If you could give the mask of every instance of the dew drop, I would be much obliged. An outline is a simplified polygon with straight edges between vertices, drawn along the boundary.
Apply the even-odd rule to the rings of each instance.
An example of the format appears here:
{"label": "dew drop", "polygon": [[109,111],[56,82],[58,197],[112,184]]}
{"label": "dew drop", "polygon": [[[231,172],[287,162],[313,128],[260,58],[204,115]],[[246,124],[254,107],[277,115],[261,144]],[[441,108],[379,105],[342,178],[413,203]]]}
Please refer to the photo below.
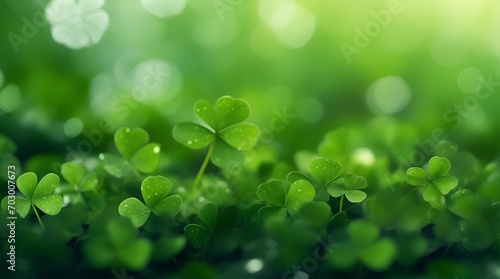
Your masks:
{"label": "dew drop", "polygon": [[126,128],[125,131],[126,133],[130,133],[131,131],[131,129],[130,128]]}
{"label": "dew drop", "polygon": [[190,140],[186,143],[188,143],[188,145],[192,145],[192,141]]}

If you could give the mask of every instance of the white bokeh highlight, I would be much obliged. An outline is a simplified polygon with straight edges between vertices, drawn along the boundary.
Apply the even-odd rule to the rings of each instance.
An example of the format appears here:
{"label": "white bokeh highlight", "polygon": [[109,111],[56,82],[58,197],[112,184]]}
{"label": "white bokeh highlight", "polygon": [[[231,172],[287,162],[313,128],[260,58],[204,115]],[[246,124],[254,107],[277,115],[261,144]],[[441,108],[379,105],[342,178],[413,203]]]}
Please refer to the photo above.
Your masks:
{"label": "white bokeh highlight", "polygon": [[181,14],[184,10],[186,6],[186,0],[140,0],[141,4],[147,11],[156,16],[162,18],[166,18],[174,16]]}
{"label": "white bokeh highlight", "polygon": [[366,95],[366,100],[368,108],[374,113],[379,115],[396,113],[406,108],[410,102],[412,95],[411,90],[405,80],[397,76],[386,76],[374,82],[370,87]]}
{"label": "white bokeh highlight", "polygon": [[104,4],[104,0],[53,0],[47,6],[45,10],[46,17],[51,26],[51,33],[54,41],[67,47],[73,49],[79,49],[97,44],[101,39],[109,25],[109,14],[101,8]]}

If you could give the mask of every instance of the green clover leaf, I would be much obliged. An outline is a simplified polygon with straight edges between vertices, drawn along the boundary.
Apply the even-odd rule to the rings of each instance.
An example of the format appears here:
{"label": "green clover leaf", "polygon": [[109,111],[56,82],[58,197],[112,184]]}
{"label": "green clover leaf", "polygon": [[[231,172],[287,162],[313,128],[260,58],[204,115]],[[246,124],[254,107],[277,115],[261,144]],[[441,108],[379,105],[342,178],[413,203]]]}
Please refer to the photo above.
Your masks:
{"label": "green clover leaf", "polygon": [[160,176],[149,176],[141,183],[141,191],[145,204],[136,198],[128,198],[121,202],[118,209],[119,214],[130,219],[135,228],[141,227],[148,219],[151,213],[160,216],[166,214],[174,216],[180,211],[182,200],[179,195],[174,195],[167,197],[171,190],[171,183],[166,177]]}
{"label": "green clover leaf", "polygon": [[243,151],[247,151],[253,148],[256,144],[260,134],[260,130],[256,125],[249,123],[241,123],[248,118],[250,111],[248,104],[243,99],[236,99],[230,96],[222,96],[216,102],[213,107],[207,100],[201,100],[195,103],[194,110],[196,114],[208,127],[189,122],[183,122],[178,124],[173,127],[172,134],[173,138],[179,143],[191,149],[201,149],[209,146],[205,159],[194,181],[194,188],[196,189],[204,172],[209,160],[215,165],[225,169],[232,168],[242,165],[245,159]]}
{"label": "green clover leaf", "polygon": [[414,167],[409,168],[406,173],[407,181],[410,184],[416,186],[425,187],[422,197],[434,207],[439,207],[443,205],[444,201],[443,195],[447,194],[458,185],[458,179],[454,176],[448,174],[451,168],[451,164],[449,160],[443,157],[435,156],[429,160],[427,168],[427,174],[422,168]]}
{"label": "green clover leaf", "polygon": [[[59,184],[59,178],[55,173],[50,173],[44,176],[39,182],[36,174],[32,172],[28,172],[18,177],[17,182],[17,186],[19,190],[24,196],[15,196],[16,206],[16,210],[21,218],[23,218],[27,216],[32,206],[42,227],[43,226],[36,210],[35,206],[47,215],[57,215],[60,211],[62,207],[62,197],[54,192]],[[5,197],[2,201],[2,207],[7,209],[8,197]]]}
{"label": "green clover leaf", "polygon": [[315,188],[306,180],[298,180],[292,183],[287,194],[285,194],[285,184],[280,180],[273,180],[262,184],[257,189],[257,196],[269,205],[260,209],[258,213],[261,218],[268,218],[272,217],[285,218],[288,212],[291,216],[295,216],[303,204],[313,201],[315,194]]}
{"label": "green clover leaf", "polygon": [[248,118],[250,111],[248,104],[243,99],[236,99],[230,96],[224,96],[219,98],[213,107],[207,100],[201,100],[194,104],[194,110],[198,117],[210,127],[210,129],[195,123],[186,122],[180,123],[174,126],[172,133],[175,140],[185,146],[192,149],[200,149],[212,145],[207,155],[213,164],[222,168],[226,168],[231,165],[237,165],[243,163],[244,159],[242,152],[252,149],[258,141],[260,131],[256,125],[242,122]]}
{"label": "green clover leaf", "polygon": [[88,205],[92,209],[98,212],[102,211],[105,206],[104,198],[98,194],[97,188],[99,184],[99,178],[96,171],[89,172],[82,162],[76,160],[65,163],[61,166],[61,173],[63,177],[68,183],[63,183],[57,188],[55,192],[63,197],[64,205],[68,204],[76,204],[80,203]]}
{"label": "green clover leaf", "polygon": [[357,259],[367,267],[378,272],[388,269],[396,258],[397,251],[397,247],[393,240],[385,237],[380,237],[381,233],[380,227],[367,220],[355,220],[350,222],[346,229],[349,241],[349,242],[340,244],[340,246],[333,249],[330,259],[333,264],[341,268],[347,268],[351,267],[355,264]]}
{"label": "green clover leaf", "polygon": [[106,227],[106,234],[92,237],[83,243],[82,250],[84,256],[90,265],[96,268],[103,268],[112,264],[117,260],[127,268],[134,270],[142,270],[148,263],[152,254],[153,246],[149,239],[138,237],[138,231],[127,218],[120,217],[120,218],[111,220]]}
{"label": "green clover leaf", "polygon": [[348,173],[350,174],[346,174],[343,180],[343,183],[338,183],[330,184],[327,189],[328,193],[333,197],[340,197],[344,196],[352,203],[359,203],[363,201],[367,196],[366,192],[359,190],[367,187],[367,183],[366,179],[362,176],[358,176],[354,174]]}
{"label": "green clover leaf", "polygon": [[230,205],[221,210],[220,214],[219,214],[217,205],[210,202],[209,203],[203,204],[198,211],[199,222],[194,224],[189,224],[185,226],[184,233],[190,244],[196,248],[200,248],[208,244],[211,238],[218,232],[235,227],[238,215],[238,212],[236,206]]}
{"label": "green clover leaf", "polygon": [[321,157],[316,157],[309,162],[307,169],[309,176],[308,176],[296,171],[290,172],[287,176],[287,181],[290,183],[300,180],[305,180],[310,182],[314,187],[317,193],[316,196],[316,200],[321,201],[328,201],[329,196],[325,189],[336,180],[343,170],[342,165],[338,162]]}
{"label": "green clover leaf", "polygon": [[149,134],[141,128],[135,127],[137,128],[121,128],[117,130],[114,136],[114,142],[119,152],[123,158],[121,158],[105,153],[99,155],[99,158],[103,161],[104,169],[110,174],[115,177],[120,178],[127,174],[129,170],[129,165],[131,165],[137,170],[142,173],[151,173],[156,170],[159,164],[161,146],[156,143],[149,143]]}

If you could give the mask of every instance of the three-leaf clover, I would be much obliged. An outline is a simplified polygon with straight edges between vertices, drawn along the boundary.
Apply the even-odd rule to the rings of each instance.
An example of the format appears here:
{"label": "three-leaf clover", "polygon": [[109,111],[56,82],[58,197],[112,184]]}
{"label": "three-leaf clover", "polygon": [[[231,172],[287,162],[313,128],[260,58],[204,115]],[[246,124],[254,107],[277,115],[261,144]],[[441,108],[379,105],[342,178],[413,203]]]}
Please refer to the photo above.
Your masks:
{"label": "three-leaf clover", "polygon": [[171,190],[171,183],[166,177],[160,176],[152,176],[146,178],[141,185],[141,191],[145,204],[136,198],[132,197],[126,199],[120,203],[118,210],[119,214],[130,219],[135,228],[141,227],[148,219],[151,213],[160,216],[166,214],[174,216],[179,212],[181,206],[182,200],[179,195],[174,195],[167,197]]}
{"label": "three-leaf clover", "polygon": [[355,220],[348,224],[346,232],[349,241],[342,243],[337,247],[333,249],[330,257],[331,263],[340,268],[348,268],[353,266],[357,260],[361,261],[367,267],[375,271],[383,271],[390,267],[396,256],[397,252],[397,247],[393,240],[386,237],[380,237],[381,233],[380,227],[379,227],[370,221],[364,220]]}
{"label": "three-leaf clover", "polygon": [[254,147],[258,140],[260,132],[256,125],[249,123],[242,123],[249,117],[250,111],[248,104],[243,99],[236,99],[230,96],[224,96],[219,98],[213,107],[207,100],[201,100],[194,104],[194,110],[198,117],[209,126],[207,127],[191,122],[183,122],[174,126],[172,133],[175,140],[187,147],[193,149],[201,149],[210,146],[206,157],[195,181],[195,188],[197,185],[207,165],[209,158],[214,165],[223,168],[227,168],[236,166],[242,164],[244,160],[244,151],[250,150]]}
{"label": "three-leaf clover", "polygon": [[[350,174],[346,174],[343,180],[343,183],[337,183],[329,185],[327,189],[328,193],[333,197],[341,197],[345,196],[351,203],[359,203],[363,201],[367,196],[365,192],[359,189],[367,188],[367,181],[363,176],[359,176],[351,173]],[[342,209],[339,210],[342,211]]]}
{"label": "three-leaf clover", "polygon": [[444,203],[444,199],[443,195],[447,194],[458,185],[458,178],[448,174],[451,168],[451,164],[449,160],[443,157],[435,156],[428,161],[427,174],[422,168],[414,167],[409,168],[406,173],[408,183],[415,186],[425,187],[422,197],[434,207],[441,207]]}
{"label": "three-leaf clover", "polygon": [[106,233],[102,235],[92,236],[82,245],[82,251],[89,264],[97,268],[102,268],[110,265],[117,261],[121,263],[126,267],[133,270],[141,270],[149,262],[153,248],[150,239],[138,237],[138,231],[127,218],[120,217],[109,222],[106,227]]}
{"label": "three-leaf clover", "polygon": [[326,192],[326,188],[335,181],[342,172],[343,168],[341,164],[335,161],[331,160],[321,157],[315,157],[309,164],[307,168],[310,177],[299,172],[295,171],[289,173],[286,180],[290,183],[300,180],[306,180],[314,185],[317,193],[316,198],[320,200],[328,201],[329,196]]}
{"label": "three-leaf clover", "polygon": [[[55,215],[59,213],[62,207],[62,198],[60,195],[53,193],[59,184],[60,181],[58,176],[53,173],[46,174],[39,182],[36,174],[32,172],[28,172],[18,177],[17,182],[17,187],[24,196],[15,196],[15,209],[21,218],[26,217],[30,211],[30,207],[32,207],[42,228],[44,228],[36,208],[37,208],[48,215]],[[10,210],[8,199],[10,197],[5,197],[2,201],[2,207]]]}
{"label": "three-leaf clover", "polygon": [[275,217],[280,218],[284,218],[287,216],[287,212],[292,216],[296,215],[303,204],[313,201],[316,193],[314,188],[307,180],[298,180],[292,183],[287,194],[286,192],[284,183],[280,180],[274,180],[261,184],[257,189],[257,196],[262,200],[268,204],[257,212],[261,218]]}
{"label": "three-leaf clover", "polygon": [[200,222],[193,224],[188,224],[184,229],[184,233],[191,245],[196,248],[200,248],[207,245],[216,232],[233,228],[237,219],[238,212],[236,207],[232,205],[225,207],[219,214],[217,205],[210,202],[201,206],[198,211],[198,215]]}
{"label": "three-leaf clover", "polygon": [[157,169],[160,157],[160,144],[154,143],[149,143],[149,134],[144,129],[136,127],[137,128],[121,128],[117,130],[114,136],[114,142],[119,152],[125,160],[121,158],[105,153],[100,154],[99,157],[104,163],[104,169],[110,174],[118,178],[122,177],[129,171],[129,165],[131,165],[137,170],[143,173],[151,173]]}
{"label": "three-leaf clover", "polygon": [[89,172],[86,167],[82,162],[76,160],[65,163],[61,167],[61,174],[68,183],[62,184],[56,189],[56,193],[61,194],[65,203],[69,197],[69,202],[73,204],[80,203],[88,204],[93,209],[98,211],[104,208],[104,201],[97,193],[97,187],[99,183],[97,172],[93,171]]}

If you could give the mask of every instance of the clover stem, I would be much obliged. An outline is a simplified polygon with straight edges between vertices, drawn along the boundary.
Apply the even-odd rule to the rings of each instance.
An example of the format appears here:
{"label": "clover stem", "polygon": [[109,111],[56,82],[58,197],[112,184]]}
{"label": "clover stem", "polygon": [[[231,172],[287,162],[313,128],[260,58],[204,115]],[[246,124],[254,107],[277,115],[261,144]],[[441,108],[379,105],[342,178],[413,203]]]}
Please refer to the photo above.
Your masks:
{"label": "clover stem", "polygon": [[204,263],[206,258],[206,256],[208,249],[209,244],[211,239],[211,234],[207,239],[205,245],[202,258],[202,262]]}
{"label": "clover stem", "polygon": [[197,189],[198,185],[205,170],[207,166],[211,155],[215,144],[215,140],[210,146],[207,153],[205,158],[199,171],[195,179],[193,188],[196,189]]}
{"label": "clover stem", "polygon": [[39,223],[40,223],[42,230],[42,231],[46,231],[45,230],[42,220],[41,222],[41,219],[36,209],[36,208],[32,202],[32,206],[34,211]]}
{"label": "clover stem", "polygon": [[346,195],[342,195],[340,199],[339,212],[342,212],[343,208],[344,196]]}
{"label": "clover stem", "polygon": [[450,242],[447,246],[445,250],[442,255],[442,257],[444,257],[451,247],[452,243]]}

